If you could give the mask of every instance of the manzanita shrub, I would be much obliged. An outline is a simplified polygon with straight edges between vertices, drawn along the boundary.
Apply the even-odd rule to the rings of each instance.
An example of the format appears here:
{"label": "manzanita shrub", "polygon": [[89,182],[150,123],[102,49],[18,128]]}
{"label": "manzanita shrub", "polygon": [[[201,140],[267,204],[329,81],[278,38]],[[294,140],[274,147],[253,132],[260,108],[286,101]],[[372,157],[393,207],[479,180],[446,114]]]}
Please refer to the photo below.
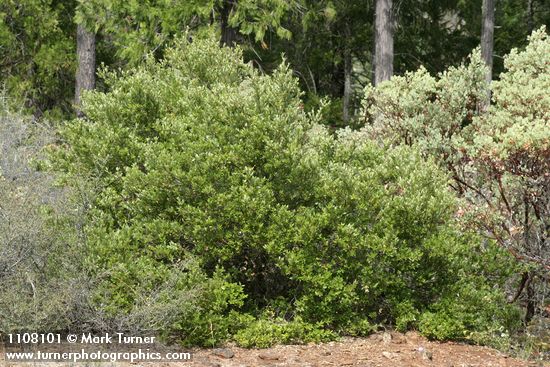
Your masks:
{"label": "manzanita shrub", "polygon": [[485,109],[488,87],[483,80],[485,69],[477,51],[472,54],[469,64],[450,69],[435,78],[422,69],[393,79],[377,88],[367,88],[364,104],[365,117],[368,122],[359,134],[365,139],[375,140],[385,146],[410,146],[418,148],[424,157],[434,159],[449,172],[452,179],[451,185],[462,200],[458,215],[464,217],[464,222],[511,254],[521,266],[515,279],[518,289],[510,293],[510,301],[522,300],[526,303],[525,320],[529,321],[537,312],[542,312],[547,305],[550,264],[550,94],[550,41],[544,27],[532,34],[524,51],[514,50],[504,59],[505,70],[497,81],[491,82],[492,103]]}
{"label": "manzanita shrub", "polygon": [[[190,344],[213,344],[233,335],[240,344],[250,346],[289,341],[323,340],[339,333],[362,334],[370,332],[376,322],[395,323],[400,330],[444,321],[453,328],[428,332],[437,338],[468,338],[471,332],[492,332],[513,328],[517,315],[506,304],[498,286],[509,262],[505,254],[471,234],[460,231],[453,218],[458,206],[448,186],[448,178],[435,162],[425,159],[411,147],[383,148],[346,129],[335,136],[320,124],[321,116],[303,112],[298,84],[284,64],[271,76],[263,75],[242,61],[241,51],[218,47],[214,39],[177,43],[162,62],[151,61],[126,73],[103,72],[109,92],[91,92],[84,97],[85,118],[69,122],[62,132],[64,143],[52,152],[52,162],[72,186],[85,179],[92,190],[85,232],[89,248],[88,267],[102,279],[95,302],[109,312],[131,312],[142,293],[150,292],[180,269],[182,289],[199,289],[198,300],[166,329]],[[189,258],[197,260],[192,275],[177,266]]]}
{"label": "manzanita shrub", "polygon": [[513,50],[505,59],[505,72],[491,85],[493,102],[486,113],[480,113],[480,105],[485,104],[488,87],[484,81],[485,68],[477,51],[472,54],[469,64],[450,69],[435,78],[422,69],[394,79],[377,88],[367,87],[364,105],[365,117],[368,123],[362,131],[367,137],[390,146],[408,145],[417,147],[425,157],[432,157],[449,170],[454,181],[452,185],[460,195],[466,198],[469,206],[467,211],[476,211],[482,230],[488,233],[519,260],[550,270],[548,247],[548,226],[550,191],[549,181],[550,173],[550,99],[548,92],[550,85],[550,41],[543,27],[528,38],[530,42],[524,51]]}

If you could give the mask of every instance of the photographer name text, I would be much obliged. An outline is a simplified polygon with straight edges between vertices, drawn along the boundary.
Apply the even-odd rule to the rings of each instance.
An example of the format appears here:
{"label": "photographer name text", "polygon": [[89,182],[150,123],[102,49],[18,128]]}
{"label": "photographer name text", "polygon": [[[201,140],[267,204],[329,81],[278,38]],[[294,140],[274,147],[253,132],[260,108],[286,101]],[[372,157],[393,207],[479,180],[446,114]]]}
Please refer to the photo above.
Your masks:
{"label": "photographer name text", "polygon": [[112,334],[106,333],[101,336],[94,335],[90,333],[85,333],[81,335],[80,342],[82,344],[110,344],[114,343],[123,344],[152,344],[156,341],[154,336],[129,336],[122,333],[118,333]]}

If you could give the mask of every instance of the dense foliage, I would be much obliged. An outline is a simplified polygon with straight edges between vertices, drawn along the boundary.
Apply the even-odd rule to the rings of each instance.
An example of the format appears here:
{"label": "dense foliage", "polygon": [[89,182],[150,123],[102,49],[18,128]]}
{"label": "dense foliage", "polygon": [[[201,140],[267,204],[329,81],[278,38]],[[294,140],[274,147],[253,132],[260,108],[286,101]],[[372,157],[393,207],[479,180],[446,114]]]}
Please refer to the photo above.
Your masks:
{"label": "dense foliage", "polygon": [[[37,116],[44,114],[67,117],[73,113],[74,86],[76,66],[76,24],[82,24],[96,35],[97,61],[115,68],[140,64],[150,53],[160,60],[165,50],[186,29],[193,34],[214,33],[219,35],[225,13],[228,18],[225,25],[234,28],[236,40],[246,49],[245,57],[265,72],[277,69],[283,53],[307,94],[302,97],[307,108],[317,109],[322,98],[329,97],[332,114],[325,124],[342,126],[342,100],[344,92],[345,55],[349,53],[353,61],[352,79],[353,87],[350,110],[351,115],[359,111],[362,89],[372,78],[374,0],[333,0],[311,1],[254,0],[132,1],[108,0],[5,0],[0,5],[0,81],[20,103],[24,103]],[[415,2],[395,1],[395,73],[399,75],[423,65],[430,73],[439,72],[462,61],[479,42],[481,0],[424,0]],[[527,34],[550,21],[550,7],[543,0],[502,0],[497,7],[497,27],[495,31],[495,79],[502,70],[502,58],[512,47],[524,45]],[[102,81],[98,79],[98,87],[103,87]]]}
{"label": "dense foliage", "polygon": [[75,1],[56,1],[25,0],[21,1],[1,1],[0,6],[0,83],[8,89],[12,98],[16,99],[15,104],[21,105],[25,103],[34,114],[40,114],[53,109],[67,113],[71,111],[70,101],[74,93],[75,54],[76,46],[73,34],[76,28],[73,24],[70,14],[74,11]]}
{"label": "dense foliage", "polygon": [[[214,40],[195,40],[191,44],[182,40],[160,63],[152,60],[134,70],[121,73],[103,73],[110,86],[109,93],[88,93],[83,106],[87,118],[69,122],[62,132],[66,144],[54,152],[54,164],[63,170],[70,185],[82,175],[94,186],[85,232],[91,252],[87,260],[93,271],[103,275],[96,298],[107,310],[131,312],[140,294],[156,288],[169,277],[174,266],[192,257],[217,286],[205,294],[209,301],[194,320],[195,332],[189,333],[188,316],[170,325],[188,342],[210,343],[215,329],[214,341],[228,337],[228,321],[234,330],[244,329],[238,336],[244,345],[265,344],[246,342],[257,334],[265,335],[266,324],[250,322],[249,315],[291,323],[274,332],[274,339],[296,338],[296,323],[310,325],[310,338],[325,338],[319,328],[361,335],[372,330],[373,322],[395,323],[402,330],[415,325],[436,338],[470,338],[470,332],[489,332],[507,330],[514,326],[513,308],[504,305],[504,296],[495,286],[504,280],[507,258],[492,245],[484,246],[475,235],[461,233],[453,218],[457,203],[436,163],[425,161],[413,148],[383,149],[347,130],[335,137],[318,122],[321,117],[303,112],[298,85],[284,65],[272,76],[264,76],[242,62],[240,52],[218,47]],[[448,303],[454,304],[455,312],[449,313]]]}
{"label": "dense foliage", "polygon": [[[394,1],[383,27],[375,27],[375,0],[195,0],[191,1],[49,0],[5,0],[0,7],[0,331],[153,331],[167,341],[210,346],[231,340],[245,347],[328,340],[344,335],[364,335],[378,329],[417,330],[430,338],[464,340],[509,348],[514,339],[536,352],[549,346],[533,330],[546,330],[550,321],[550,149],[550,41],[543,26],[550,20],[550,6],[541,0],[500,0],[496,8],[493,80],[488,84],[486,65],[478,50],[482,1],[442,0]],[[391,45],[393,77],[372,87],[373,74],[383,63],[373,56],[374,37]],[[394,38],[379,37],[383,28]]]}
{"label": "dense foliage", "polygon": [[[437,79],[429,75],[424,69],[395,78],[379,88],[366,88],[365,117],[373,121],[360,134],[392,146],[406,145],[418,147],[426,157],[433,157],[448,170],[453,180],[452,186],[463,200],[460,214],[469,217],[468,223],[476,227],[479,233],[495,241],[525,265],[524,277],[530,277],[527,293],[527,321],[533,316],[536,308],[544,308],[546,298],[550,255],[548,234],[550,213],[550,191],[549,180],[550,104],[548,92],[550,88],[550,41],[544,29],[539,29],[530,38],[530,43],[524,51],[513,50],[505,59],[505,72],[491,85],[493,102],[486,113],[479,113],[479,107],[486,97],[487,86],[483,83],[484,69],[476,51],[471,57],[471,63],[443,72]],[[525,285],[525,278],[520,285],[518,297]],[[534,295],[535,284],[542,288]]]}

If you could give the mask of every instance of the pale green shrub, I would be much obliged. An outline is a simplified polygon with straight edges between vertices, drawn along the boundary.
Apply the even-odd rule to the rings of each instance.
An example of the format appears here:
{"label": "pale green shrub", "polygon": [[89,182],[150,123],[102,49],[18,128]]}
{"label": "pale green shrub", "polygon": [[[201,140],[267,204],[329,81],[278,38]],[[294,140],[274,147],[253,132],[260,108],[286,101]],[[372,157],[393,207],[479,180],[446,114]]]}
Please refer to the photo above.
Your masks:
{"label": "pale green shrub", "polygon": [[357,135],[365,139],[373,139],[386,146],[408,145],[418,148],[425,157],[431,157],[447,170],[452,180],[451,185],[462,200],[456,215],[466,227],[476,229],[479,234],[493,241],[515,258],[520,265],[514,272],[522,274],[519,290],[510,290],[509,299],[513,301],[518,297],[525,300],[527,321],[547,304],[548,290],[546,286],[550,264],[549,228],[550,208],[550,95],[550,41],[543,27],[532,34],[524,51],[513,50],[505,59],[505,70],[498,80],[492,82],[492,103],[485,112],[479,113],[487,88],[483,80],[485,69],[476,50],[471,56],[469,64],[450,69],[436,78],[429,75],[423,69],[391,80],[377,88],[367,88],[364,102],[367,124]]}

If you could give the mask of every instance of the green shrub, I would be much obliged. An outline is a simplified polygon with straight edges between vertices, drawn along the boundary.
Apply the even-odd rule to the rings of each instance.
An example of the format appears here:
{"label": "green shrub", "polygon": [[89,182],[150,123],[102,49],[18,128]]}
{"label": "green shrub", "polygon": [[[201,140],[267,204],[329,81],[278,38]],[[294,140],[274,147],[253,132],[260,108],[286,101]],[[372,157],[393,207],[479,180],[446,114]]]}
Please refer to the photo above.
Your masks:
{"label": "green shrub", "polygon": [[[153,303],[159,306],[158,319],[163,321],[163,325],[154,325],[169,338],[175,334],[179,342],[187,346],[196,345],[215,346],[226,340],[234,330],[238,330],[250,322],[250,316],[236,312],[231,309],[238,309],[243,303],[245,297],[240,286],[230,282],[219,272],[214,273],[212,277],[208,277],[194,263],[192,268],[181,275],[176,287],[165,286],[164,297],[155,299]],[[145,304],[140,307],[144,312],[143,325],[151,325],[151,320],[147,318],[150,313],[149,305]],[[171,304],[174,311],[170,314],[162,308]],[[175,294],[175,290],[180,292]]]}
{"label": "green shrub", "polygon": [[[445,178],[439,174],[435,166],[424,163],[417,154],[407,149],[384,151],[367,142],[355,141],[345,136],[333,142],[328,133],[312,132],[310,154],[301,164],[323,160],[328,164],[317,164],[316,179],[310,189],[313,205],[291,208],[281,205],[273,216],[273,224],[268,251],[279,258],[278,265],[287,276],[300,284],[295,293],[297,311],[306,319],[335,327],[350,325],[374,311],[383,318],[391,316],[396,302],[406,299],[412,299],[420,304],[431,301],[430,291],[439,292],[441,286],[450,280],[447,248],[460,245],[446,226],[454,200],[445,189]],[[438,276],[433,276],[437,268]]]}
{"label": "green shrub", "polygon": [[[86,118],[73,121],[64,128],[65,145],[53,152],[53,162],[72,186],[82,176],[92,184],[93,194],[85,230],[90,248],[88,262],[91,272],[103,276],[97,303],[111,312],[119,310],[132,314],[139,303],[139,295],[166,283],[178,263],[194,257],[197,261],[196,277],[182,274],[184,283],[203,290],[197,298],[166,331],[203,345],[214,343],[233,333],[242,345],[266,345],[272,342],[322,339],[329,336],[320,328],[357,335],[371,332],[373,322],[397,322],[401,328],[417,326],[423,315],[456,290],[451,285],[462,284],[466,287],[486,280],[480,263],[493,264],[490,255],[478,250],[481,240],[461,232],[454,222],[455,198],[447,187],[448,179],[434,162],[424,160],[414,148],[385,149],[346,129],[334,137],[319,122],[321,116],[304,113],[297,82],[284,64],[271,76],[263,75],[241,61],[241,51],[218,47],[216,40],[194,39],[192,43],[182,41],[160,62],[151,61],[132,71],[121,73],[104,72],[110,92],[91,92],[83,98]],[[263,311],[277,302],[288,306],[287,312],[273,317],[262,317]],[[485,303],[474,301],[468,315],[478,314]],[[200,330],[186,338],[196,322]],[[487,294],[481,291],[473,296],[480,300]],[[246,312],[261,318],[253,323]]]}
{"label": "green shrub", "polygon": [[[479,342],[486,342],[493,338],[499,338],[503,334],[508,334],[512,331],[517,330],[519,326],[520,315],[518,309],[511,305],[506,305],[502,292],[497,289],[492,289],[484,284],[480,284],[460,282],[453,286],[447,294],[435,304],[431,305],[430,310],[422,314],[419,321],[419,330],[425,335],[432,338],[441,340],[450,339],[464,339]],[[475,313],[471,313],[472,309],[479,310]]]}
{"label": "green shrub", "polygon": [[462,200],[457,214],[466,226],[489,238],[511,254],[521,266],[513,267],[516,272],[515,278],[528,278],[527,287],[520,287],[518,296],[514,297],[515,290],[509,290],[510,298],[520,299],[527,304],[526,321],[543,309],[548,293],[546,286],[550,255],[548,243],[550,188],[548,177],[550,173],[550,100],[548,92],[550,88],[550,41],[544,27],[529,36],[529,43],[524,50],[513,50],[504,59],[505,70],[498,80],[492,82],[492,103],[484,112],[480,113],[488,88],[484,81],[485,68],[477,51],[472,54],[469,64],[450,69],[434,78],[423,69],[394,79],[378,88],[367,87],[364,104],[366,117],[372,121],[358,134],[387,146],[407,145],[419,149],[424,157],[430,157],[447,170],[452,179],[451,186]]}
{"label": "green shrub", "polygon": [[240,330],[235,334],[234,338],[238,345],[247,348],[255,347],[258,348],[266,348],[275,344],[294,344],[334,340],[337,336],[333,332],[325,330],[313,324],[304,322],[299,318],[290,322],[283,319],[268,320],[264,319],[260,319],[249,324],[247,327]]}
{"label": "green shrub", "polygon": [[492,83],[492,104],[486,113],[479,113],[479,104],[483,103],[488,87],[484,82],[485,68],[477,51],[473,53],[469,64],[450,69],[434,78],[423,69],[394,79],[378,88],[367,87],[364,101],[365,113],[374,122],[363,129],[362,134],[390,146],[407,145],[417,147],[424,156],[433,158],[448,170],[454,181],[452,185],[464,200],[464,211],[474,215],[481,231],[487,231],[501,246],[510,250],[518,260],[535,266],[549,268],[548,253],[545,248],[547,226],[549,189],[546,183],[550,168],[549,127],[550,102],[547,91],[550,87],[549,73],[550,57],[550,41],[544,27],[529,36],[529,43],[523,52],[515,49],[505,57],[505,70],[498,79]]}

